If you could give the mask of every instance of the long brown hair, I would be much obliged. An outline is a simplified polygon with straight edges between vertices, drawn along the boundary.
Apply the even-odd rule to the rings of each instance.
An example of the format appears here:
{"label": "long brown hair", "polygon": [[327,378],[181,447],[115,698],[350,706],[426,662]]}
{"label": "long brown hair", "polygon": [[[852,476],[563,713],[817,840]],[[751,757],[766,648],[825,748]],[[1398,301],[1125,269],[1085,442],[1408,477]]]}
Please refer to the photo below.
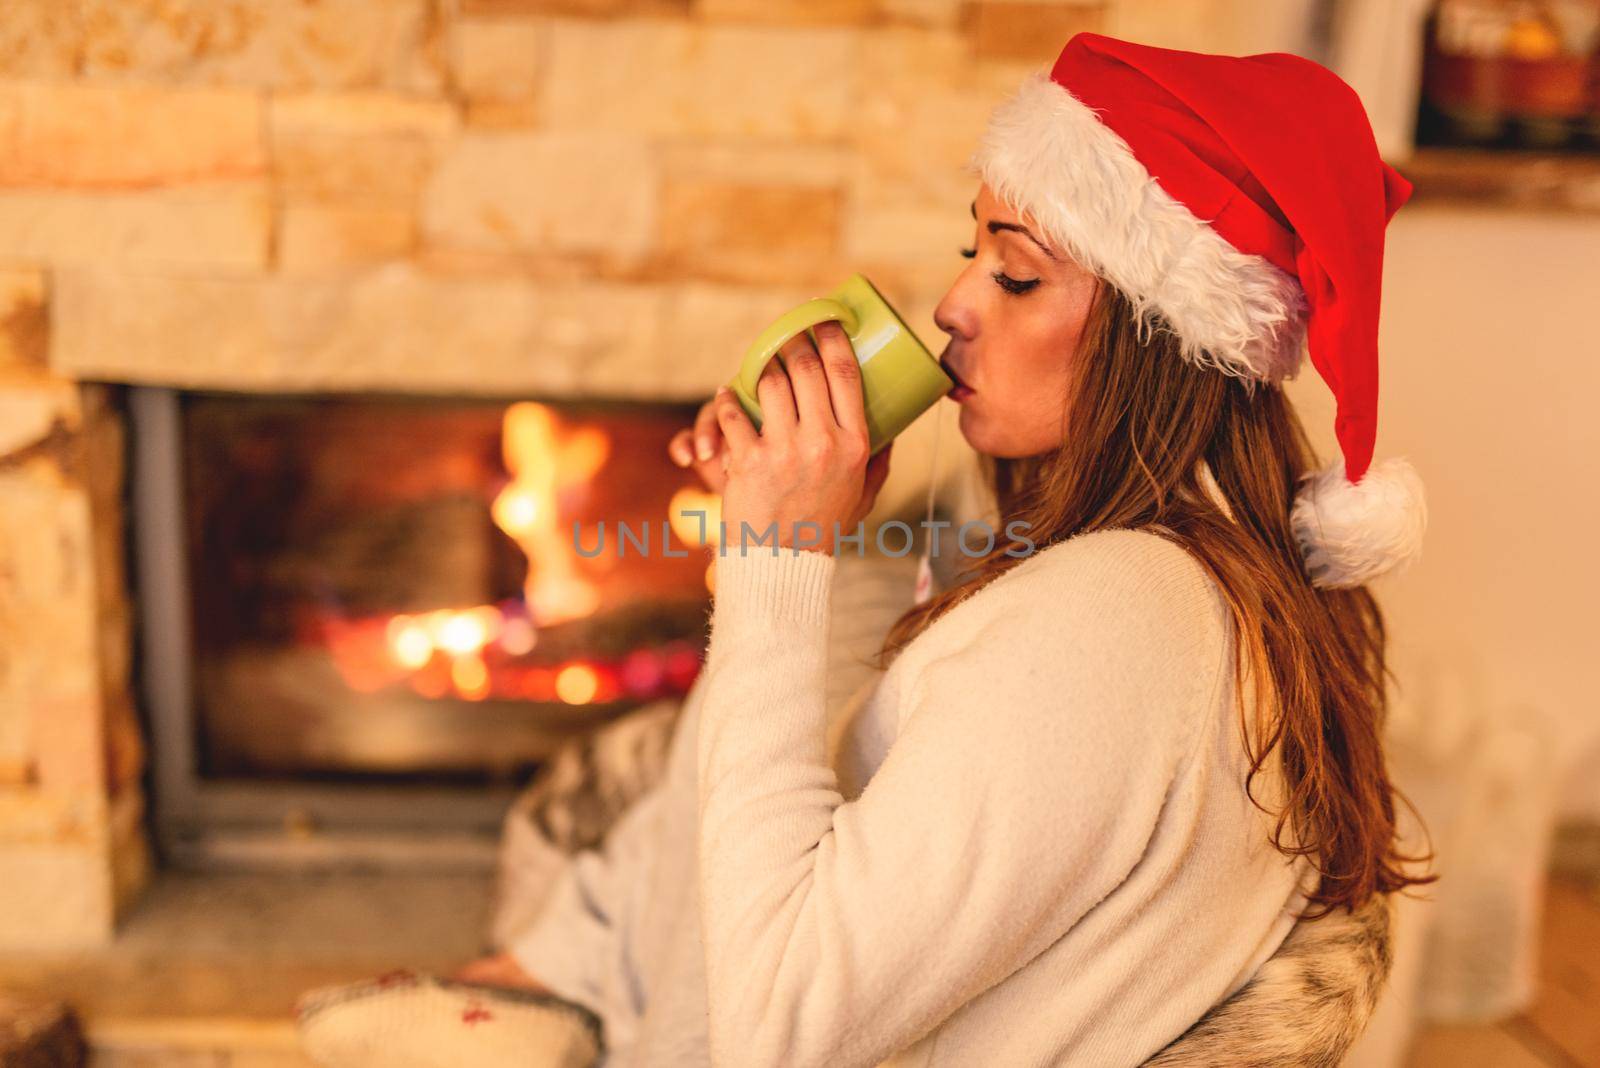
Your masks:
{"label": "long brown hair", "polygon": [[[1280,749],[1287,796],[1270,840],[1281,853],[1307,856],[1321,875],[1306,916],[1321,916],[1336,906],[1357,907],[1375,893],[1436,881],[1437,875],[1411,875],[1403,865],[1433,858],[1397,853],[1395,799],[1400,796],[1389,779],[1380,737],[1387,709],[1386,623],[1368,588],[1320,589],[1309,584],[1289,523],[1296,482],[1317,463],[1303,427],[1281,388],[1200,368],[1180,358],[1175,337],[1158,322],[1139,324],[1130,300],[1102,280],[1074,358],[1066,410],[1070,428],[1056,450],[1020,460],[979,456],[1003,529],[1019,519],[1037,551],[1078,534],[1104,529],[1145,528],[1184,547],[1213,575],[1230,607],[1239,639],[1236,665],[1241,725],[1252,767],[1243,785],[1253,804],[1267,812],[1249,788],[1275,746]],[[1028,557],[1007,554],[1019,544],[997,533],[994,549],[967,564],[952,586],[901,616],[888,633],[876,658],[881,669],[937,617]],[[1234,515],[1231,522],[1199,484],[1203,458]]]}

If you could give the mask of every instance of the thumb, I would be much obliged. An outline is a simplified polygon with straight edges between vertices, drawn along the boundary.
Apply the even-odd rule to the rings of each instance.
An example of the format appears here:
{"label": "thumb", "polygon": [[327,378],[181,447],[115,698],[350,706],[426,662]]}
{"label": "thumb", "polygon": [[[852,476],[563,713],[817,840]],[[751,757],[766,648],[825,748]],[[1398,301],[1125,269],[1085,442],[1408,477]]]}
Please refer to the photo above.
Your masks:
{"label": "thumb", "polygon": [[866,511],[870,509],[889,474],[891,453],[894,445],[892,441],[870,458],[866,467],[863,494],[863,506]]}

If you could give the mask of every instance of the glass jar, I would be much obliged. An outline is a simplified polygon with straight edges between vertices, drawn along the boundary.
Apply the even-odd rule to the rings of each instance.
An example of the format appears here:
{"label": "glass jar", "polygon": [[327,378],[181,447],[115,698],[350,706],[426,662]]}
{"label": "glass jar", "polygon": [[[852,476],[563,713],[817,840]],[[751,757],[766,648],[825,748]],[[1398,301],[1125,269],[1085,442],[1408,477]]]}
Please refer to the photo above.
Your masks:
{"label": "glass jar", "polygon": [[1591,79],[1600,24],[1600,0],[1437,0],[1427,22],[1419,142],[1552,149],[1576,144],[1591,122],[1594,110]]}

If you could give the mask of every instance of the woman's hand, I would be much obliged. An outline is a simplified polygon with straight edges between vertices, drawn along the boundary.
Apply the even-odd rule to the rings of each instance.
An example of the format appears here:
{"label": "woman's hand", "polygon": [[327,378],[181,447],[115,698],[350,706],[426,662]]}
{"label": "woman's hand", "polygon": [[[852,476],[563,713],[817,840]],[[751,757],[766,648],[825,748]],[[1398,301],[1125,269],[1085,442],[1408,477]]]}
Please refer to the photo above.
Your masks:
{"label": "woman's hand", "polygon": [[[836,534],[848,535],[870,511],[888,474],[892,443],[870,458],[860,367],[845,331],[835,322],[824,322],[814,328],[821,351],[803,331],[778,350],[784,359],[770,361],[756,385],[764,420],[759,433],[726,386],[713,399],[715,418],[723,436],[726,474],[721,514],[728,551],[764,551],[754,543],[775,523],[778,544],[832,553],[837,551]],[[750,543],[740,550],[744,523],[751,527]]]}
{"label": "woman's hand", "polygon": [[669,456],[680,467],[692,468],[709,490],[718,494],[722,493],[726,482],[726,464],[725,443],[716,416],[716,399],[712,398],[702,405],[697,414],[693,426],[677,432],[668,443]]}

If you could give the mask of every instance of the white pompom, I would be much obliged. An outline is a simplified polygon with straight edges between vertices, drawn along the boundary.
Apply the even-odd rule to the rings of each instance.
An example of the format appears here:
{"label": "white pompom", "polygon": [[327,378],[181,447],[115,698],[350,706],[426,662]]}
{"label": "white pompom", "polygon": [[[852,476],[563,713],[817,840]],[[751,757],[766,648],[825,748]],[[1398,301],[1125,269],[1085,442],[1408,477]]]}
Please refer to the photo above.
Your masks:
{"label": "white pompom", "polygon": [[1357,587],[1383,574],[1408,565],[1419,556],[1427,519],[1423,482],[1408,460],[1392,458],[1370,465],[1358,484],[1348,482],[1342,458],[1318,471],[1304,475],[1292,508],[1291,525],[1313,585],[1324,588]]}

